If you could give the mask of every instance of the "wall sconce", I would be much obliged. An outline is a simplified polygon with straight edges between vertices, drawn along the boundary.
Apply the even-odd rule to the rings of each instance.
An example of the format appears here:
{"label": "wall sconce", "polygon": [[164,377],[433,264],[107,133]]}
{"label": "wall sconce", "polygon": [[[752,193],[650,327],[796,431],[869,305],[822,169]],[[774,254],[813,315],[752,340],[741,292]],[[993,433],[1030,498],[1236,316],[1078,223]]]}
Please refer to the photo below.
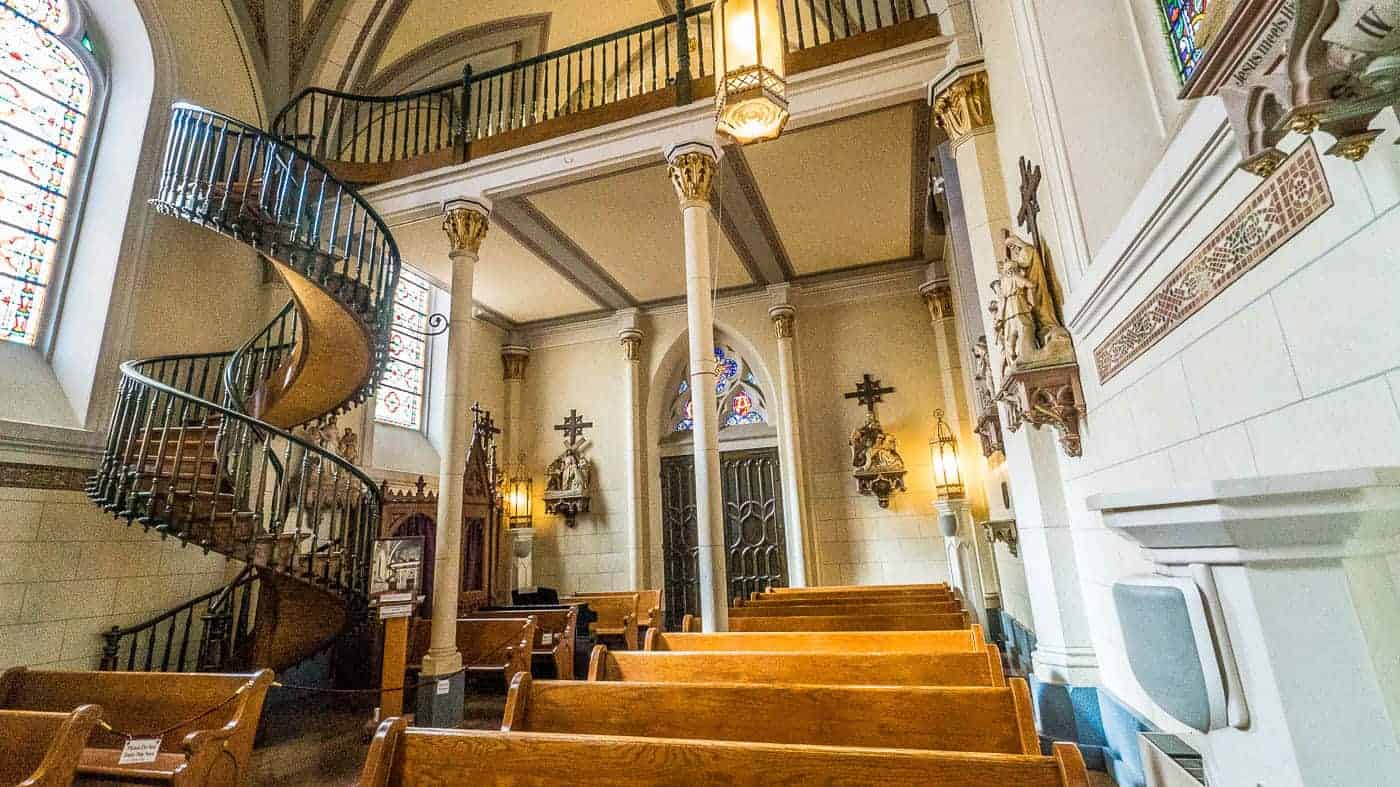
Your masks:
{"label": "wall sconce", "polygon": [[509,511],[509,523],[512,528],[532,527],[532,480],[526,467],[523,452],[517,462],[511,469],[506,488],[506,505]]}
{"label": "wall sconce", "polygon": [[714,4],[713,13],[716,79],[717,131],[741,144],[776,139],[781,133],[789,117],[785,77],[785,47],[778,0],[721,0]]}
{"label": "wall sconce", "polygon": [[943,410],[936,410],[935,415],[937,420],[934,438],[929,442],[932,469],[938,497],[943,500],[964,498],[965,489],[960,469],[957,442],[945,418]]}

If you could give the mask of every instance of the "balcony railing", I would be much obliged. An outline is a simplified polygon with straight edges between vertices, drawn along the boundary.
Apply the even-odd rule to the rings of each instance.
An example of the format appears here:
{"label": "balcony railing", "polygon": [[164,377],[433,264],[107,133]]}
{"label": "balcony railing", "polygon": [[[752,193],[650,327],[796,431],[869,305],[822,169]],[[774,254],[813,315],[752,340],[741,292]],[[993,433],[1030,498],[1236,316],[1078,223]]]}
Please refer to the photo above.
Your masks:
{"label": "balcony railing", "polygon": [[[400,95],[371,96],[311,87],[296,95],[273,121],[273,132],[314,157],[330,163],[342,177],[355,182],[379,181],[466,160],[472,151],[488,153],[670,106],[682,105],[713,95],[714,61],[712,3],[687,8],[682,1],[676,14],[477,74],[467,68],[462,79]],[[905,42],[896,33],[907,32],[915,39],[937,34],[937,21],[927,0],[782,0],[779,9],[791,72],[798,72]]]}

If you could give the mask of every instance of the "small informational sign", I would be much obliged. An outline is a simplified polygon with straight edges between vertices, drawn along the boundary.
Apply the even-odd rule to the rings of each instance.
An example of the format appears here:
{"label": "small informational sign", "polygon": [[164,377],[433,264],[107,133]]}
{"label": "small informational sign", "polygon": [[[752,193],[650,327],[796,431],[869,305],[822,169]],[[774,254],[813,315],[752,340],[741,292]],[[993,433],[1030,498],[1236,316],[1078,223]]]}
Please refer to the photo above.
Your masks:
{"label": "small informational sign", "polygon": [[436,681],[436,695],[440,696],[447,695],[450,691],[450,680],[446,679]]}
{"label": "small informational sign", "polygon": [[119,755],[118,765],[149,764],[155,762],[160,750],[161,738],[151,738],[149,739],[132,739],[127,741]]}
{"label": "small informational sign", "polygon": [[413,606],[410,602],[405,604],[398,604],[382,605],[378,607],[379,611],[379,618],[382,620],[394,618],[404,618],[411,617],[413,613]]}
{"label": "small informational sign", "polygon": [[548,646],[552,645],[554,641],[554,632],[543,632],[541,635],[541,641],[543,645]]}
{"label": "small informational sign", "polygon": [[374,543],[371,564],[369,594],[376,605],[409,603],[417,596],[420,586],[424,547],[424,538],[420,536],[377,539]]}

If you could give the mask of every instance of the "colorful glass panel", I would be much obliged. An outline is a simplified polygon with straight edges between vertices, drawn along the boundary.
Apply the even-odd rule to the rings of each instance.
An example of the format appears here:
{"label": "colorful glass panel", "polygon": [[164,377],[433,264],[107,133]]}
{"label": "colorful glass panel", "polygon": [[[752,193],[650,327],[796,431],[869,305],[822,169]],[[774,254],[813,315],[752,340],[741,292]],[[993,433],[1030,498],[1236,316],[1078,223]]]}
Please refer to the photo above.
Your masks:
{"label": "colorful glass panel", "polygon": [[1183,83],[1189,81],[1196,69],[1204,53],[1197,37],[1206,12],[1208,0],[1160,0],[1167,34],[1173,52],[1174,64]]}
{"label": "colorful glass panel", "polygon": [[[766,423],[767,419],[763,393],[747,360],[727,344],[715,346],[715,408],[721,428],[729,426]],[[694,429],[694,410],[686,380],[683,376],[677,383],[677,394],[673,399],[667,415],[666,427],[678,433]]]}
{"label": "colorful glass panel", "polygon": [[751,397],[744,391],[740,391],[733,397],[731,408],[734,414],[742,417],[751,414],[753,407],[753,402]]}
{"label": "colorful glass panel", "polygon": [[36,342],[47,288],[52,282],[78,167],[77,160],[86,129],[92,94],[92,80],[76,53],[57,35],[71,24],[72,15],[66,0],[0,0],[0,339],[31,345]]}
{"label": "colorful glass panel", "polygon": [[389,343],[389,360],[385,367],[376,401],[375,418],[380,422],[411,429],[421,429],[428,352],[427,338],[421,333],[426,327],[430,299],[429,286],[426,280],[405,267],[401,271],[396,291],[392,330]]}

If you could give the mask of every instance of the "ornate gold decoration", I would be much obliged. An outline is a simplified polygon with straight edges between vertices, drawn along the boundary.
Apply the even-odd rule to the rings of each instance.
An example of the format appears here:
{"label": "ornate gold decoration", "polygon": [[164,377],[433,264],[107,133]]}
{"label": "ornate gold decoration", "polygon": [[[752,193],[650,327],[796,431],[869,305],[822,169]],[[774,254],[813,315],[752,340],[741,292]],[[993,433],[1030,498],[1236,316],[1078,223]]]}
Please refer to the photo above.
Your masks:
{"label": "ornate gold decoration", "polygon": [[1266,178],[1274,173],[1287,157],[1276,148],[1269,148],[1244,160],[1239,167],[1243,170],[1260,178]]}
{"label": "ornate gold decoration", "polygon": [[778,305],[770,308],[769,313],[774,325],[776,339],[792,339],[794,335],[795,321],[795,308],[789,305]]}
{"label": "ornate gold decoration", "polygon": [[934,99],[933,110],[936,124],[946,131],[955,146],[975,132],[993,125],[993,120],[988,81],[986,73],[981,71],[959,78]]}
{"label": "ornate gold decoration", "polygon": [[470,206],[459,203],[449,205],[444,214],[443,230],[448,235],[453,253],[468,252],[474,255],[479,254],[480,248],[489,227],[489,221],[486,212],[479,206]]}
{"label": "ornate gold decoration", "polygon": [[1368,130],[1363,132],[1342,137],[1326,151],[1326,155],[1337,156],[1353,162],[1359,162],[1364,158],[1371,148],[1374,142],[1382,132],[1378,130]]}
{"label": "ornate gold decoration", "polygon": [[502,347],[501,358],[503,369],[503,378],[507,381],[524,380],[529,358],[529,352],[528,348],[517,346]]}
{"label": "ornate gold decoration", "polygon": [[631,329],[620,332],[619,337],[620,345],[623,351],[624,359],[629,362],[635,362],[640,360],[640,353],[642,334],[639,330]]}
{"label": "ornate gold decoration", "polygon": [[671,159],[669,169],[673,185],[682,204],[693,202],[708,202],[717,168],[717,162],[714,156],[698,150],[692,150],[680,154]]}
{"label": "ornate gold decoration", "polygon": [[946,278],[926,283],[920,287],[920,293],[930,314],[931,319],[936,321],[954,318],[953,298],[950,286]]}

